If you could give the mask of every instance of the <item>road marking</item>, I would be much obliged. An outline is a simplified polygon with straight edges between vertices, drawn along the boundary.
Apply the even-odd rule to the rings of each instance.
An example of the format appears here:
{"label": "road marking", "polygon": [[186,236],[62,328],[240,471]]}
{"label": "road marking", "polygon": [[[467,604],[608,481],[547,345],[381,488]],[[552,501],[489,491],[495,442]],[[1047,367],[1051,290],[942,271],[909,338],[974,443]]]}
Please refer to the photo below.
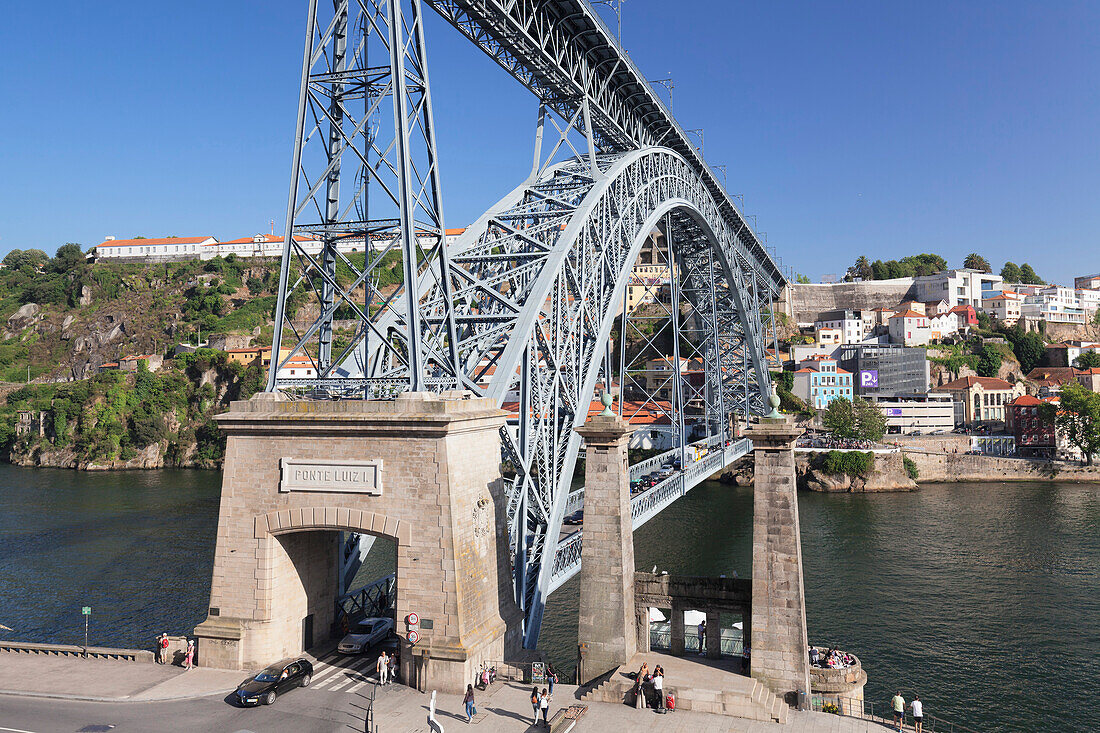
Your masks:
{"label": "road marking", "polygon": [[349,664],[341,665],[334,665],[328,666],[318,675],[314,679],[319,680],[314,686],[320,688],[324,688],[336,681],[343,681],[342,673],[353,672],[358,672],[370,666],[374,660],[367,658],[352,658]]}
{"label": "road marking", "polygon": [[336,683],[329,689],[334,692],[339,691],[348,686],[354,684],[361,684],[368,681],[371,681],[375,678],[369,677],[365,672],[357,671],[354,673],[346,675],[347,679]]}
{"label": "road marking", "polygon": [[4,727],[0,727],[0,731],[6,731],[12,733],[33,733],[35,732],[18,729]]}

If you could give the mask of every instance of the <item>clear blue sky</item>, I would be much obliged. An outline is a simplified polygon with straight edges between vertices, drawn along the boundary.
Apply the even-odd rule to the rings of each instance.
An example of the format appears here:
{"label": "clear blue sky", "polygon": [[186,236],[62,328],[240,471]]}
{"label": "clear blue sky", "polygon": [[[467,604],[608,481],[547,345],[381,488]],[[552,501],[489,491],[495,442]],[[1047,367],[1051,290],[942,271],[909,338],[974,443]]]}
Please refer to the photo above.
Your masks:
{"label": "clear blue sky", "polygon": [[[1100,271],[1100,3],[731,2],[724,0],[628,0],[624,3],[623,42],[649,78],[674,77],[676,115],[685,128],[705,128],[707,159],[728,165],[730,192],[739,193],[786,263],[816,279],[825,273],[840,273],[860,253],[885,260],[927,250],[940,253],[956,266],[967,252],[980,251],[998,270],[1005,259],[1031,263],[1042,276],[1064,282],[1076,274]],[[91,246],[106,236],[213,235],[225,240],[282,227],[306,4],[304,0],[164,3],[59,1],[51,3],[8,3],[0,37],[0,249],[39,247],[51,252],[68,240]],[[529,168],[535,105],[529,94],[430,12],[430,55],[449,226],[465,225],[521,180]]]}

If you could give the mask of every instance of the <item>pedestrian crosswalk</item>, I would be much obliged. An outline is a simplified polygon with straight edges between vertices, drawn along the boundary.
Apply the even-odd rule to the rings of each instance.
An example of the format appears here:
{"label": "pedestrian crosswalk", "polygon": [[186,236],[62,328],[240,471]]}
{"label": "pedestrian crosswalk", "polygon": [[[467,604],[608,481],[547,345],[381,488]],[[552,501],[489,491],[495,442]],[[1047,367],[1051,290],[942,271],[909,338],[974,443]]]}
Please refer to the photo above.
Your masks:
{"label": "pedestrian crosswalk", "polygon": [[314,672],[310,688],[335,692],[354,693],[367,686],[379,683],[376,673],[377,655],[373,654],[349,656],[333,652],[314,661]]}

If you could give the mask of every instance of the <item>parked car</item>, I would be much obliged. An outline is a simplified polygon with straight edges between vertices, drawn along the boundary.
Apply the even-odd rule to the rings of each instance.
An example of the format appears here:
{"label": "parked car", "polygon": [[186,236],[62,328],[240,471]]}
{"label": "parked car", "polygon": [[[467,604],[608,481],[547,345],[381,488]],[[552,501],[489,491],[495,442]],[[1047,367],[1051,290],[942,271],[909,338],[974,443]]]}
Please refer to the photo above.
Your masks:
{"label": "parked car", "polygon": [[309,687],[313,673],[312,663],[304,658],[288,658],[270,666],[243,681],[236,689],[236,699],[241,706],[272,705],[278,696],[297,687]]}
{"label": "parked car", "polygon": [[657,477],[661,480],[671,477],[676,472],[670,467],[666,468],[662,468]]}
{"label": "parked car", "polygon": [[352,626],[349,633],[341,640],[338,646],[338,651],[345,654],[358,654],[367,652],[372,646],[386,638],[394,630],[394,621],[387,618],[373,617],[359,621]]}
{"label": "parked car", "polygon": [[569,525],[579,525],[583,523],[583,517],[584,513],[583,510],[579,510],[567,516],[563,519],[563,523]]}

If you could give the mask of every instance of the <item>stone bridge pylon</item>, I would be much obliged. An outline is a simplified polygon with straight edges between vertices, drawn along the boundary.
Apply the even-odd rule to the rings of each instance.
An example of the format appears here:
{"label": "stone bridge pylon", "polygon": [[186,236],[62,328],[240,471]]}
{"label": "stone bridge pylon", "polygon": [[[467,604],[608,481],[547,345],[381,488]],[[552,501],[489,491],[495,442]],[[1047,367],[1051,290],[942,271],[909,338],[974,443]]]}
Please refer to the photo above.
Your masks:
{"label": "stone bridge pylon", "polygon": [[[468,393],[408,393],[392,401],[292,401],[268,392],[235,404],[217,420],[228,435],[209,615],[196,629],[199,664],[232,669],[254,669],[325,642],[332,635],[341,531],[388,537],[396,543],[396,629],[401,636],[400,662],[403,681],[423,687],[461,693],[481,662],[498,662],[511,657],[521,644],[521,615],[514,602],[509,568],[507,523],[500,468],[499,432],[506,415],[488,399],[470,399]],[[414,611],[420,618],[418,643],[405,639],[405,618]]]}

